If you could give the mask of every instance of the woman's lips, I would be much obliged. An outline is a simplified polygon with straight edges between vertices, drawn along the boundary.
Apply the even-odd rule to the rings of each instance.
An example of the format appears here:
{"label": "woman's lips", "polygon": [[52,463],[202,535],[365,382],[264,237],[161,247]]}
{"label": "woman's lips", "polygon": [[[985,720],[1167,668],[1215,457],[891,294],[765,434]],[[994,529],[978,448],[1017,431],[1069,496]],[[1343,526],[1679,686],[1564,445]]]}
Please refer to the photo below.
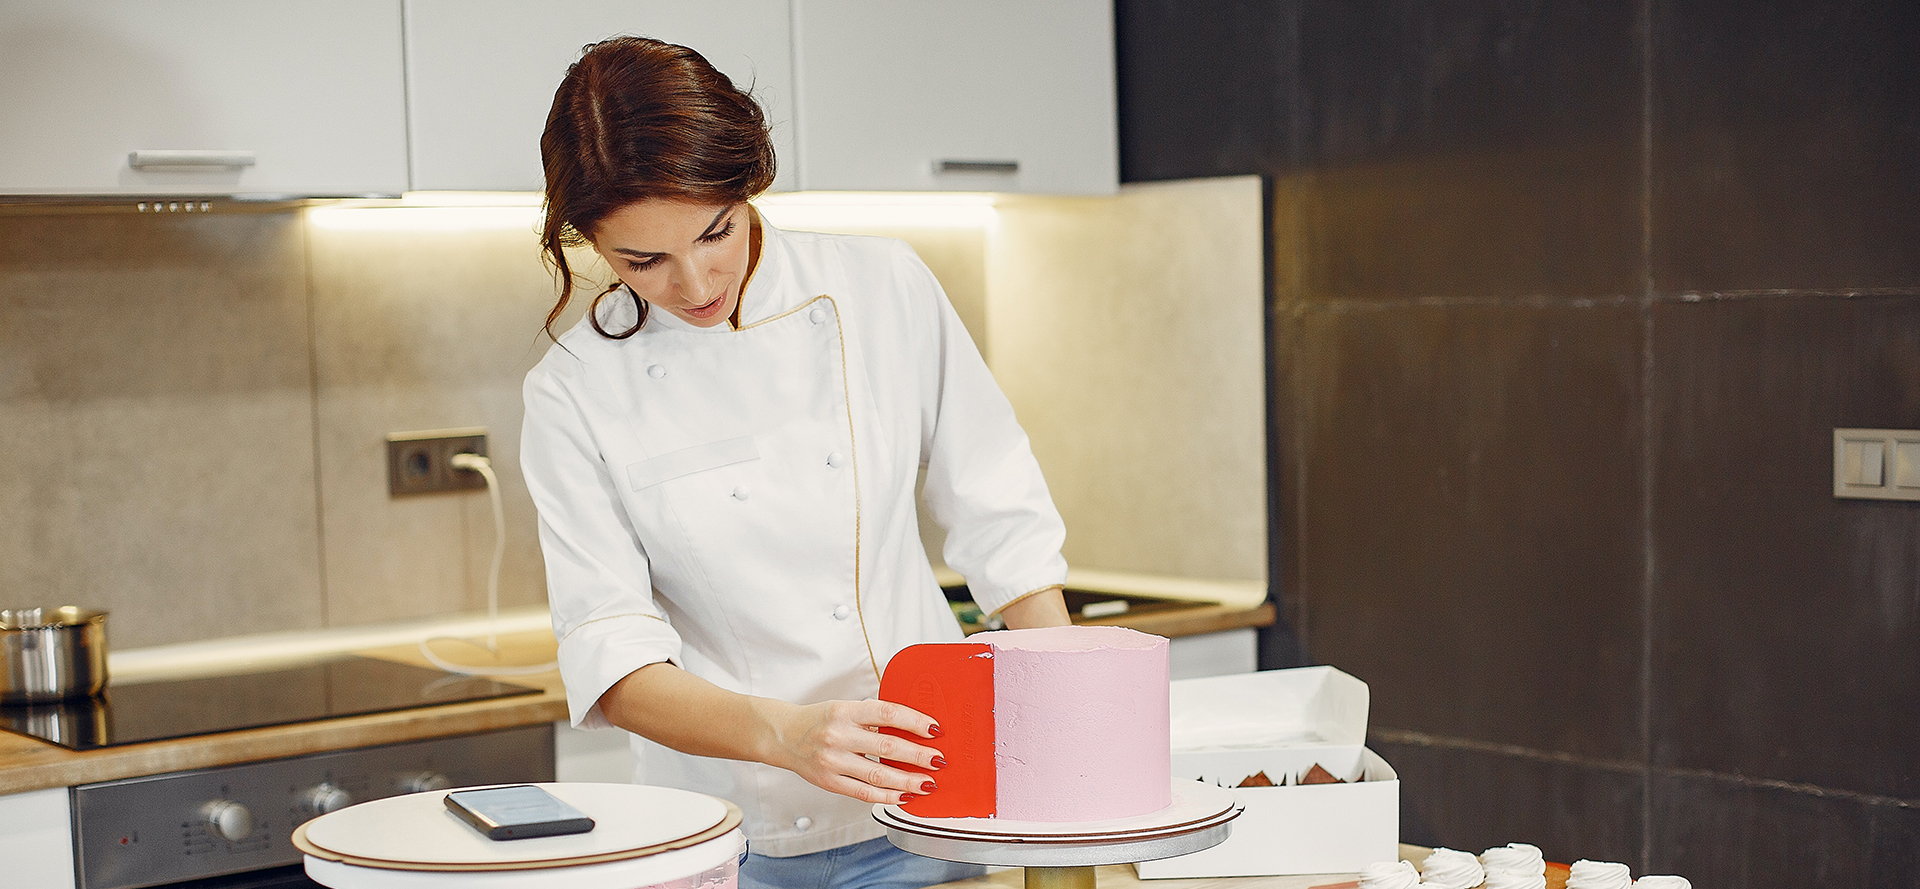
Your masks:
{"label": "woman's lips", "polygon": [[726,300],[726,296],[724,293],[707,304],[682,310],[687,314],[702,319],[712,317],[719,312]]}

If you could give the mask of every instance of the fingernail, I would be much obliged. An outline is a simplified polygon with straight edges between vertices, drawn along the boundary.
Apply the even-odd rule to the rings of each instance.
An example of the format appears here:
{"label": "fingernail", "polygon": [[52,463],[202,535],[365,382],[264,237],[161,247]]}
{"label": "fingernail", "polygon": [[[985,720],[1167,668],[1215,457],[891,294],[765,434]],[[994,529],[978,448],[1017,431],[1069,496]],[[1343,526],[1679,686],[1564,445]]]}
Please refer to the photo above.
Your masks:
{"label": "fingernail", "polygon": [[943,736],[943,732],[937,724],[930,725],[928,732],[929,736],[933,738],[938,738]]}
{"label": "fingernail", "polygon": [[941,756],[936,755],[931,761],[931,768],[937,770],[943,768],[947,765],[947,761]]}
{"label": "fingernail", "polygon": [[922,783],[919,789],[920,794],[929,794],[937,789],[935,782],[930,780]]}
{"label": "fingernail", "polygon": [[909,803],[915,799],[915,795],[908,793],[902,793],[899,801],[903,804]]}

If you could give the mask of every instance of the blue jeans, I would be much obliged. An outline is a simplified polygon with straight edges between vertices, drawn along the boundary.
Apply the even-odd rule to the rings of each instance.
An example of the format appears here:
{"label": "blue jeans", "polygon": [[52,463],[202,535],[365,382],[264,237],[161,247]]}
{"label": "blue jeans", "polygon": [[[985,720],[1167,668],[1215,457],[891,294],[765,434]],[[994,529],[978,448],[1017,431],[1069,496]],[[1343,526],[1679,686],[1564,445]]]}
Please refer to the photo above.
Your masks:
{"label": "blue jeans", "polygon": [[739,873],[740,889],[912,889],[984,875],[987,869],[980,865],[956,863],[923,857],[897,849],[885,837],[821,852],[782,858],[749,854]]}

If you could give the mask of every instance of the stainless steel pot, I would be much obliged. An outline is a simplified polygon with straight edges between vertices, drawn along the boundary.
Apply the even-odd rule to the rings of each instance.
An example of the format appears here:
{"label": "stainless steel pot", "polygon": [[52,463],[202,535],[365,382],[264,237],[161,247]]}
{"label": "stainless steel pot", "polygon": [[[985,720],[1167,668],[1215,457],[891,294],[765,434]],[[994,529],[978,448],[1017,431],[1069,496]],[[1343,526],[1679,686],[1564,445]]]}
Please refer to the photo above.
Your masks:
{"label": "stainless steel pot", "polygon": [[0,704],[40,703],[98,694],[105,686],[107,679],[105,620],[108,612],[72,606],[0,609]]}

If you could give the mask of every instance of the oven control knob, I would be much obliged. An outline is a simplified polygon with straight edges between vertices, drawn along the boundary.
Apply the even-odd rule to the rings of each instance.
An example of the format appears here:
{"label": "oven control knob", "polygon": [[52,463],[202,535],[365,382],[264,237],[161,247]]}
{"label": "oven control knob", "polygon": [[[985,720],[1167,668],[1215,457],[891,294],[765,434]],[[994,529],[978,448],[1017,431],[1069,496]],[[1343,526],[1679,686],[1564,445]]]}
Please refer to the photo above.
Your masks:
{"label": "oven control knob", "polygon": [[254,821],[251,812],[242,804],[229,800],[218,800],[205,804],[201,810],[206,827],[215,835],[229,842],[235,842],[245,839],[253,833]]}
{"label": "oven control knob", "polygon": [[346,807],[353,802],[351,795],[343,789],[329,783],[323,783],[310,789],[305,798],[306,808],[317,814],[324,815]]}
{"label": "oven control knob", "polygon": [[415,793],[445,789],[452,785],[447,776],[433,771],[423,771],[403,776],[400,785],[404,793]]}

